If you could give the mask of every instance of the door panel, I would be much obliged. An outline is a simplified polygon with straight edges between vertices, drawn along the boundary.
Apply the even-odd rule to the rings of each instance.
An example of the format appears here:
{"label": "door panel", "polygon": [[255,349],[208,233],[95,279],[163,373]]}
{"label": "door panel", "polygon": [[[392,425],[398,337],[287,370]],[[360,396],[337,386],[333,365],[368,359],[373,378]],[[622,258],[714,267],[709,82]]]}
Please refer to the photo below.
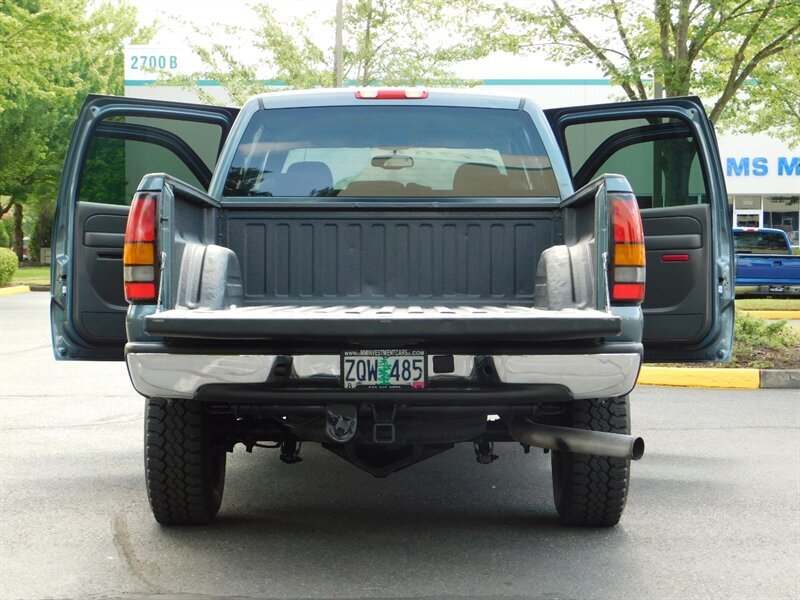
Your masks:
{"label": "door panel", "polygon": [[129,203],[142,177],[151,172],[167,172],[205,190],[221,149],[239,109],[107,96],[89,96],[76,121],[62,176],[54,225],[52,278],[51,321],[54,351],[58,359],[122,359],[126,340],[125,323],[127,304],[124,298],[122,253]]}
{"label": "door panel", "polygon": [[727,196],[714,133],[698,98],[670,98],[672,99],[556,109],[545,111],[557,140],[564,153],[576,188],[608,171],[625,175],[637,197],[643,218],[647,264],[646,277],[646,297],[643,306],[645,359],[661,361],[723,360],[729,356],[732,344],[733,316],[733,288],[731,278],[733,260]]}
{"label": "door panel", "polygon": [[692,206],[642,210],[642,217],[645,236],[647,285],[645,302],[642,307],[645,315],[644,326],[644,337],[646,341],[662,343],[669,342],[695,344],[702,340],[712,325],[709,286],[713,284],[711,256],[703,243],[708,240],[709,220],[709,205]]}
{"label": "door panel", "polygon": [[129,209],[125,206],[78,202],[76,214],[76,229],[83,232],[81,239],[75,241],[73,258],[76,278],[89,284],[79,286],[74,292],[75,329],[86,342],[99,345],[118,345],[126,341],[124,320],[119,319],[119,314],[126,312],[127,304],[124,298],[122,258],[124,235]]}

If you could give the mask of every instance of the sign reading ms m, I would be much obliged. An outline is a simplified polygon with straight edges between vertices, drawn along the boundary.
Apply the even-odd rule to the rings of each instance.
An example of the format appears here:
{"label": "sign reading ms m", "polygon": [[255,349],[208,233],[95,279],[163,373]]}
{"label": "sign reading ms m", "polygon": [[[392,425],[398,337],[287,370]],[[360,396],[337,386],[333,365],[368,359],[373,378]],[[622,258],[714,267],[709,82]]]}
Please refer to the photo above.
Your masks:
{"label": "sign reading ms m", "polygon": [[[770,162],[767,157],[760,156],[756,157],[744,157],[738,158],[728,157],[726,164],[727,177],[742,176],[749,176],[762,177],[770,174]],[[800,176],[800,157],[778,156],[775,161],[775,168],[778,176]]]}

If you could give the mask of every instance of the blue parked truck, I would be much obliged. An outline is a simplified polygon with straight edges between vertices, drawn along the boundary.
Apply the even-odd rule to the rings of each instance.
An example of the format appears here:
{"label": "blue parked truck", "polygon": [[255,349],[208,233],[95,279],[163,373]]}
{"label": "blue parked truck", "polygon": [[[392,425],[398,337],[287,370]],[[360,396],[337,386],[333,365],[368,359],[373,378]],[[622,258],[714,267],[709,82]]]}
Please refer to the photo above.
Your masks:
{"label": "blue parked truck", "polygon": [[275,448],[284,464],[298,464],[302,443],[316,443],[378,478],[464,443],[472,444],[479,464],[492,463],[502,442],[550,450],[556,510],[565,524],[607,526],[618,523],[627,497],[631,461],[642,457],[643,440],[632,435],[628,399],[644,358],[661,362],[727,360],[731,349],[733,314],[733,254],[726,195],[714,133],[698,98],[687,98],[542,110],[532,100],[438,90],[368,88],[274,93],[254,97],[240,109],[118,97],[89,96],[76,122],[61,185],[54,230],[51,310],[54,353],[62,360],[126,360],[133,387],[145,397],[145,479],[154,518],[166,525],[207,523],[220,510],[227,453],[237,445]]}
{"label": "blue parked truck", "polygon": [[794,255],[788,236],[783,230],[767,228],[733,228],[736,257],[736,295],[741,296],[800,296],[800,255]]}

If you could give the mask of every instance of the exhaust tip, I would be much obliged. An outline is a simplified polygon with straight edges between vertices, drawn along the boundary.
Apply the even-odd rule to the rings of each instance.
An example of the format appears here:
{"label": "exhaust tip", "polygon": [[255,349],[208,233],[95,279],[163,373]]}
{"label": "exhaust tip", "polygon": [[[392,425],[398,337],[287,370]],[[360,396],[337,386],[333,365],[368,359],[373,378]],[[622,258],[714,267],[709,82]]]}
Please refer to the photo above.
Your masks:
{"label": "exhaust tip", "polygon": [[645,444],[643,438],[638,437],[634,439],[631,448],[631,456],[632,460],[639,460],[643,456],[645,448]]}

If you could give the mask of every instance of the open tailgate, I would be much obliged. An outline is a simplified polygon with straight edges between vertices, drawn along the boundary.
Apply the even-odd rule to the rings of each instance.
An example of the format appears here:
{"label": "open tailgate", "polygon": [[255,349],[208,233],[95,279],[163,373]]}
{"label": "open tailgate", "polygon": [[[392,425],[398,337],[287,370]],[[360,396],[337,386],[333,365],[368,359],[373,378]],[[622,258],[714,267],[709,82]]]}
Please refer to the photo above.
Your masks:
{"label": "open tailgate", "polygon": [[385,343],[393,341],[408,340],[462,343],[512,341],[545,342],[599,338],[619,334],[621,329],[620,318],[608,313],[592,309],[546,310],[523,306],[341,306],[269,305],[218,310],[200,309],[174,309],[147,316],[145,327],[147,334],[172,338],[197,338],[221,340],[264,340],[289,341],[301,339],[327,341],[340,340],[344,343]]}

